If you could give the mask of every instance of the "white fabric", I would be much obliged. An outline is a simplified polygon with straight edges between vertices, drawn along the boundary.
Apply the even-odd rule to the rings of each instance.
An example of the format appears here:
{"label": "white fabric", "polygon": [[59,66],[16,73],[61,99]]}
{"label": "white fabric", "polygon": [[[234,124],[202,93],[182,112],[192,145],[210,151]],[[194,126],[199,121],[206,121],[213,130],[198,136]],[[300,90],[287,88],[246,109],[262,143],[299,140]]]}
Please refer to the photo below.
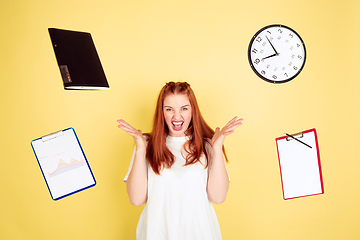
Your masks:
{"label": "white fabric", "polygon": [[[197,162],[196,164],[185,166],[185,159],[181,156],[182,147],[186,140],[186,137],[172,137],[168,136],[166,140],[167,147],[171,150],[175,157],[175,162],[172,167],[162,170],[160,175],[156,175],[152,170],[151,166],[148,164],[148,199],[137,226],[136,235],[136,240],[222,240],[219,224],[212,204],[208,199],[206,190],[208,174],[208,168],[205,169],[205,157],[202,158],[202,163]],[[128,173],[124,179],[125,182],[131,170],[134,159],[133,154]]]}

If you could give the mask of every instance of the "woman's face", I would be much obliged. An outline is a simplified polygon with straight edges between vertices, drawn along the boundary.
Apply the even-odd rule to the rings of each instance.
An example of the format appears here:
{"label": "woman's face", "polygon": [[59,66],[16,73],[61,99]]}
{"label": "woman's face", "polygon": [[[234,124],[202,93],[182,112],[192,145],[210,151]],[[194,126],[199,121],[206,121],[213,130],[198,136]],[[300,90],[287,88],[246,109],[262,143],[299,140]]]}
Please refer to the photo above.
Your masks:
{"label": "woman's face", "polygon": [[192,118],[192,111],[190,102],[188,96],[185,94],[170,94],[165,97],[163,107],[164,118],[169,130],[169,135],[173,137],[181,137],[185,136],[185,132],[188,128]]}

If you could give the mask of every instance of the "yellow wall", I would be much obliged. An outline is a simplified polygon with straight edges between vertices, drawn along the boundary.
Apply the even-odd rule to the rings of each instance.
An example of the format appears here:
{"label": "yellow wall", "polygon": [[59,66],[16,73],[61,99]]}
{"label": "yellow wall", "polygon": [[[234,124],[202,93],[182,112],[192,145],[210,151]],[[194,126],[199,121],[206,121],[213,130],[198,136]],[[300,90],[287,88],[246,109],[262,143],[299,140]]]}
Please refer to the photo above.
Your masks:
{"label": "yellow wall", "polygon": [[[301,1],[278,0],[238,1],[114,1],[110,0],[94,1],[31,1],[1,0],[0,5],[0,65],[1,157],[0,180],[0,239],[134,239],[136,226],[142,207],[130,206],[123,181],[132,152],[133,139],[117,128],[116,119],[123,118],[144,131],[149,131],[156,97],[161,87],[169,80],[188,81],[194,89],[204,116],[212,127],[224,125],[231,117],[238,115],[245,119],[243,126],[225,141],[230,162],[228,169],[232,180],[226,203],[215,205],[224,240],[239,239],[253,240],[312,239],[360,239],[360,113],[360,68],[360,1],[311,0]],[[71,126],[76,130],[97,181],[97,186],[55,202],[51,199],[30,144],[31,140],[52,132]],[[273,85],[260,79],[252,72],[247,59],[247,48],[253,34],[262,27],[279,22],[294,29],[304,38],[308,56],[304,70],[294,81],[280,85]],[[324,182],[325,194],[283,201],[275,138],[287,132],[293,133],[312,128],[317,128]],[[109,91],[95,91],[85,92],[64,90],[47,30],[50,27],[86,31],[92,34],[111,88]]]}

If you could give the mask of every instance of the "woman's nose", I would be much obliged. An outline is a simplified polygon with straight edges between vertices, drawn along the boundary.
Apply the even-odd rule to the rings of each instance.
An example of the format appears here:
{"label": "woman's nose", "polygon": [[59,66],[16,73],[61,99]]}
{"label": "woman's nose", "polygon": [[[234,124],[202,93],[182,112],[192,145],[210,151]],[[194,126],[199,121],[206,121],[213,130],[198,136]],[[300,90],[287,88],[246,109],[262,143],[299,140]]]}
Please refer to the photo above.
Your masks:
{"label": "woman's nose", "polygon": [[181,119],[181,115],[180,112],[175,111],[174,114],[174,119]]}

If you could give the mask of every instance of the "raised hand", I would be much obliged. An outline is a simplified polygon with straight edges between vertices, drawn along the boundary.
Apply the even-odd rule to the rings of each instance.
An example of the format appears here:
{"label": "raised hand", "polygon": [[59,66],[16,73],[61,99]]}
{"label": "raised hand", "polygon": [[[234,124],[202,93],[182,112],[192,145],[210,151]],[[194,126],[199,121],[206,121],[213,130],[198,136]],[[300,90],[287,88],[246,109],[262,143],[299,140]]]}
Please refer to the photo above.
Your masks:
{"label": "raised hand", "polygon": [[119,123],[118,127],[124,130],[127,134],[131,135],[134,139],[135,143],[137,149],[146,149],[146,142],[142,134],[141,130],[136,129],[133,127],[128,123],[122,119],[116,121]]}
{"label": "raised hand", "polygon": [[223,143],[225,139],[225,137],[234,132],[235,129],[241,125],[242,125],[243,118],[238,119],[238,117],[235,117],[232,119],[220,130],[220,129],[218,126],[215,130],[215,132],[212,139],[213,148],[216,149],[221,150],[222,148]]}

